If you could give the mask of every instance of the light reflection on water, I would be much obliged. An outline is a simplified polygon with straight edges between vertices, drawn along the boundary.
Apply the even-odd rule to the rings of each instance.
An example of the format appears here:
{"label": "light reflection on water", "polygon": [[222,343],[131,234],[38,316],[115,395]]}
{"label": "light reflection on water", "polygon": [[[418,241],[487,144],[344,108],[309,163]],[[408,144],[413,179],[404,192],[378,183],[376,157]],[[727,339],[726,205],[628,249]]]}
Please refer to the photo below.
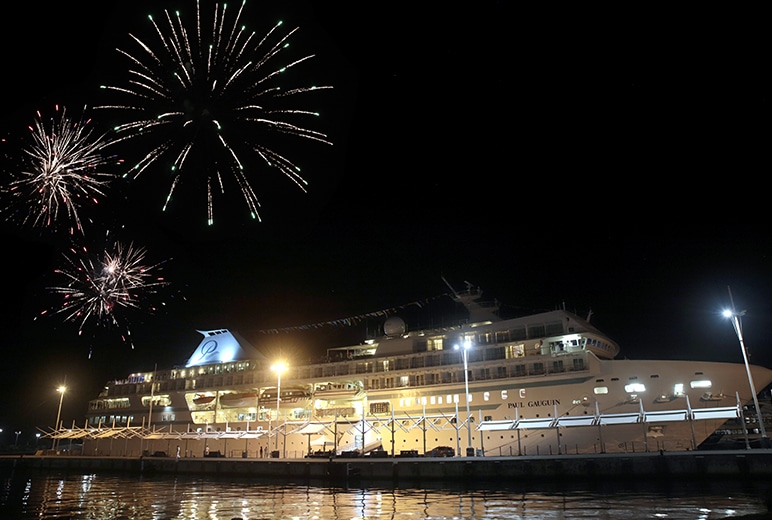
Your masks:
{"label": "light reflection on water", "polygon": [[1,477],[0,518],[11,520],[34,519],[153,520],[182,519],[186,520],[283,519],[355,520],[377,518],[470,519],[639,519],[643,518],[708,520],[766,513],[772,483],[695,482],[654,485],[557,485],[477,485],[473,487],[449,484],[433,484],[427,487],[387,488],[381,484],[335,487],[320,483],[275,483],[242,478],[143,476],[65,473],[45,475],[19,473]]}

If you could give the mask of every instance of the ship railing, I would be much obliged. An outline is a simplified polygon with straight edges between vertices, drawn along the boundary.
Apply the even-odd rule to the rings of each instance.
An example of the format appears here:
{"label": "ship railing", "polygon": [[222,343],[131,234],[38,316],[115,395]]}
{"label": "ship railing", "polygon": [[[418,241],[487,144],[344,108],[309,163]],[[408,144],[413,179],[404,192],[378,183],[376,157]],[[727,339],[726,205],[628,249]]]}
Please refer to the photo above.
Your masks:
{"label": "ship railing", "polygon": [[[533,377],[551,374],[575,373],[588,371],[590,365],[586,352],[575,352],[560,358],[564,362],[557,365],[551,362],[554,358],[547,356],[541,356],[534,358],[519,357],[507,359],[505,364],[499,360],[495,362],[487,360],[470,365],[469,369],[471,374],[470,381]],[[415,369],[407,369],[399,370],[395,369],[391,371],[377,371],[373,373],[387,375],[387,382],[381,388],[396,388],[445,384],[451,381],[444,377],[435,378],[429,377],[424,378],[422,383],[416,383],[417,379],[413,376],[406,380],[400,378],[400,372],[415,373]],[[454,375],[452,382],[459,382],[464,379]],[[440,366],[451,366],[455,367],[455,363]],[[574,362],[570,360],[579,360],[582,362]]]}
{"label": "ship railing", "polygon": [[[354,374],[374,373],[458,365],[462,362],[462,355],[456,351],[443,350],[418,353],[408,353],[376,358],[378,362],[371,363],[364,365],[361,360],[336,360],[315,368],[303,378],[339,377]],[[571,349],[555,354],[539,352],[535,353],[528,351],[517,357],[508,357],[501,353],[501,348],[510,342],[482,345],[469,355],[469,365],[481,363],[520,360],[532,362],[537,358],[542,358],[546,361],[558,357],[564,360],[571,357],[585,358],[588,352],[583,349]],[[380,361],[389,361],[386,366]]]}

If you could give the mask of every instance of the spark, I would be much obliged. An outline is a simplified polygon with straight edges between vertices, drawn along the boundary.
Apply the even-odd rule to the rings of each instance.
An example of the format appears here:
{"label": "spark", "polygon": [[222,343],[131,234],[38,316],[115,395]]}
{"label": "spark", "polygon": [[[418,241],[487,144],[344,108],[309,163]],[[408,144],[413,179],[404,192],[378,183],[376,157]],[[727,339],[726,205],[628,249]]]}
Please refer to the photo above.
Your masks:
{"label": "spark", "polygon": [[62,315],[65,322],[76,322],[80,335],[88,324],[93,323],[98,326],[116,327],[125,331],[123,339],[130,335],[128,321],[124,315],[127,311],[136,310],[152,313],[158,308],[148,303],[150,295],[157,294],[160,288],[170,285],[159,272],[164,262],[153,265],[145,265],[146,249],[117,242],[97,255],[90,254],[85,247],[73,248],[63,255],[63,267],[55,270],[55,275],[63,279],[63,283],[47,288],[51,293],[62,296],[61,304],[51,311],[43,311],[41,315]]}
{"label": "spark", "polygon": [[300,67],[313,58],[313,54],[280,62],[290,51],[290,39],[299,28],[282,33],[280,21],[261,38],[241,24],[246,1],[231,15],[225,4],[215,4],[213,13],[205,14],[197,1],[194,27],[187,25],[179,12],[164,11],[163,21],[148,17],[154,31],[150,41],[129,33],[135,52],[116,49],[130,64],[127,84],[101,87],[119,98],[118,102],[97,107],[117,111],[125,119],[114,128],[119,140],[137,140],[147,144],[144,154],[124,176],[136,179],[144,172],[151,170],[165,180],[167,187],[162,208],[165,212],[183,186],[195,185],[209,225],[214,224],[214,197],[225,196],[226,187],[238,189],[250,218],[260,221],[260,204],[255,189],[255,172],[263,166],[277,170],[305,193],[308,186],[299,166],[285,155],[287,136],[332,145],[327,135],[307,127],[306,122],[320,114],[305,107],[311,93],[333,88],[329,86],[303,86],[287,89],[282,84],[289,71]]}
{"label": "spark", "polygon": [[105,154],[106,148],[114,143],[105,134],[95,135],[90,119],[70,119],[64,106],[55,105],[55,114],[46,121],[39,110],[33,123],[30,127],[31,139],[23,148],[21,166],[6,190],[12,200],[5,209],[9,219],[20,218],[22,225],[30,224],[34,227],[54,228],[65,223],[70,226],[71,233],[77,229],[82,235],[83,231],[79,210],[86,205],[96,205],[105,194],[105,188],[116,176],[105,171],[106,167],[121,162],[114,157]]}

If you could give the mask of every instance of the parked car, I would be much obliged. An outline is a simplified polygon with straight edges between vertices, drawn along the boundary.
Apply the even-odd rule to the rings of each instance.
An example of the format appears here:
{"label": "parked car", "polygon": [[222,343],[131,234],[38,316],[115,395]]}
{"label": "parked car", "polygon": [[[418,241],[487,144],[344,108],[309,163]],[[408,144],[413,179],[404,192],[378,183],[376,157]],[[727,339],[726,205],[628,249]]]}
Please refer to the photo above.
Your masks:
{"label": "parked car", "polygon": [[452,447],[444,446],[440,446],[433,448],[430,452],[430,457],[455,457],[455,451]]}

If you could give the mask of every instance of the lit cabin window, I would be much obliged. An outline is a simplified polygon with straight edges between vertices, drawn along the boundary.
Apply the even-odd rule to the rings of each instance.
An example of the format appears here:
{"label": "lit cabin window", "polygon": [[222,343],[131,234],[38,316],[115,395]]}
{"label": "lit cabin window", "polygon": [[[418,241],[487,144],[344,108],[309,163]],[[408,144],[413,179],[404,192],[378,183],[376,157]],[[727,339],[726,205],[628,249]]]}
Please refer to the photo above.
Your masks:
{"label": "lit cabin window", "polygon": [[508,393],[507,390],[502,390],[501,393],[501,399],[505,401],[506,401],[508,397]]}
{"label": "lit cabin window", "polygon": [[483,394],[483,398],[486,402],[490,400],[490,392],[486,391]]}
{"label": "lit cabin window", "polygon": [[601,394],[607,394],[610,392],[609,391],[608,387],[604,386],[594,387],[594,394],[598,395]]}
{"label": "lit cabin window", "polygon": [[370,413],[387,413],[391,411],[389,402],[376,402],[374,403],[370,403]]}
{"label": "lit cabin window", "polygon": [[519,396],[521,399],[526,397],[526,390],[524,389],[520,389],[519,392]]}
{"label": "lit cabin window", "polygon": [[505,348],[505,357],[508,359],[523,357],[525,354],[525,345],[521,343],[516,345],[507,345]]}
{"label": "lit cabin window", "polygon": [[427,398],[424,396],[420,398],[421,404],[425,406],[427,403]]}
{"label": "lit cabin window", "polygon": [[696,380],[690,382],[690,387],[693,388],[711,388],[712,384],[710,380]]}
{"label": "lit cabin window", "polygon": [[430,404],[432,405],[436,404],[437,398],[436,400],[436,396],[431,396],[430,399]]}
{"label": "lit cabin window", "polygon": [[460,401],[459,396],[458,394],[454,394],[453,397],[453,403],[458,403]]}
{"label": "lit cabin window", "polygon": [[630,393],[634,393],[645,392],[646,389],[644,384],[640,383],[631,383],[626,385],[625,386],[625,392]]}
{"label": "lit cabin window", "polygon": [[674,385],[674,391],[673,391],[675,396],[683,396],[684,394],[684,386],[682,383],[678,383]]}

